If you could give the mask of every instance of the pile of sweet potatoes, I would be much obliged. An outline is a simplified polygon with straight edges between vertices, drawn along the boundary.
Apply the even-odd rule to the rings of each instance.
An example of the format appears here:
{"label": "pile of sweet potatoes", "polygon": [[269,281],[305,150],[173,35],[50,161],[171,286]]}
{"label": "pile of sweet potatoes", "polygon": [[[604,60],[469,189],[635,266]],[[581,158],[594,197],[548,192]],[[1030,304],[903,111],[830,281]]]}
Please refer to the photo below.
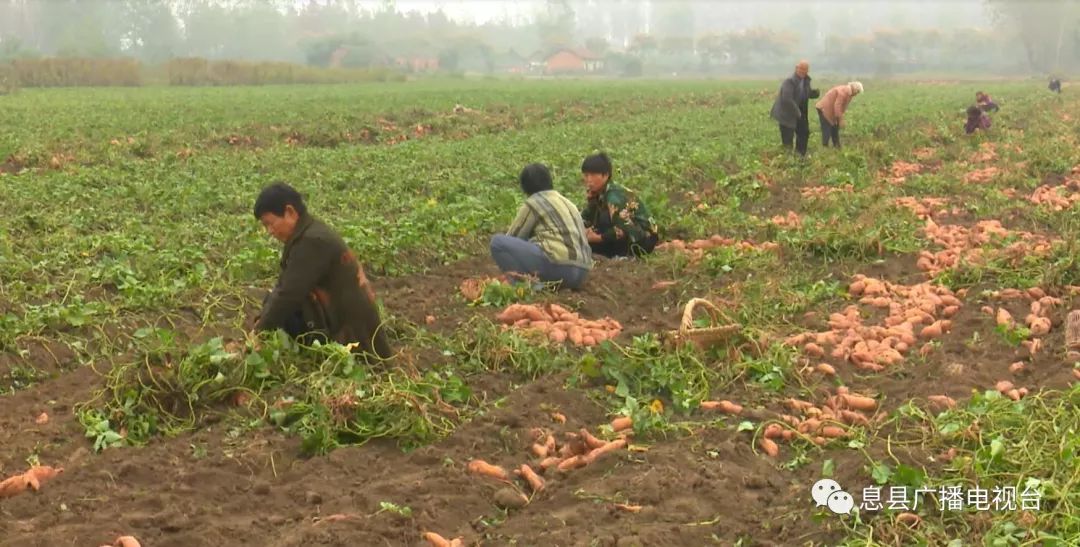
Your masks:
{"label": "pile of sweet potatoes", "polygon": [[747,251],[767,251],[779,249],[779,245],[774,242],[765,242],[758,245],[748,241],[739,241],[713,234],[710,238],[696,240],[688,242],[678,239],[663,242],[656,246],[656,250],[672,250],[689,255],[691,262],[699,262],[703,257],[706,250],[718,247],[734,247],[738,250]]}
{"label": "pile of sweet potatoes", "polygon": [[840,386],[836,390],[836,394],[827,398],[824,404],[819,406],[811,402],[792,398],[786,400],[785,405],[792,414],[784,414],[780,416],[780,422],[774,422],[767,425],[759,442],[760,448],[767,454],[774,457],[778,455],[779,449],[776,441],[789,441],[797,437],[803,438],[820,446],[825,444],[831,439],[849,436],[849,427],[869,425],[872,416],[877,407],[877,402],[874,398],[851,392],[848,388]]}
{"label": "pile of sweet potatoes", "polygon": [[911,211],[921,220],[927,220],[935,216],[939,217],[951,214],[959,214],[959,208],[948,208],[949,201],[944,198],[929,197],[919,198],[906,196],[894,199],[894,204],[900,207],[905,207]]}
{"label": "pile of sweet potatoes", "polygon": [[[823,358],[827,353],[835,358],[850,362],[860,370],[877,371],[902,363],[907,355],[916,350],[919,343],[939,338],[951,329],[951,318],[960,310],[964,290],[955,294],[947,287],[925,283],[908,286],[893,283],[856,274],[848,289],[850,295],[860,298],[859,303],[888,311],[887,316],[878,325],[864,325],[859,306],[850,305],[841,312],[831,314],[828,320],[829,330],[815,333],[804,333],[792,336],[785,340],[787,344],[802,347],[804,354],[811,358]],[[831,371],[832,367],[824,363],[817,368],[822,372]]]}
{"label": "pile of sweet potatoes", "polygon": [[568,341],[577,346],[594,346],[603,341],[615,338],[622,331],[622,325],[616,320],[609,318],[598,320],[587,320],[557,304],[536,305],[522,304],[512,304],[497,316],[497,320],[505,325],[538,332],[554,342],[561,343]]}
{"label": "pile of sweet potatoes", "polygon": [[903,184],[909,176],[920,173],[923,169],[922,165],[898,160],[891,165],[888,172],[885,177],[888,182],[896,185]]}
{"label": "pile of sweet potatoes", "polygon": [[939,225],[929,218],[923,230],[926,237],[945,249],[935,252],[922,250],[916,266],[921,270],[932,276],[963,263],[978,264],[984,262],[987,257],[982,246],[996,239],[1014,235],[1019,236],[1020,240],[1002,249],[1001,254],[1018,258],[1031,254],[1042,255],[1050,252],[1053,241],[1047,237],[1023,231],[1009,231],[996,220],[988,220],[980,221],[972,228],[956,225]]}

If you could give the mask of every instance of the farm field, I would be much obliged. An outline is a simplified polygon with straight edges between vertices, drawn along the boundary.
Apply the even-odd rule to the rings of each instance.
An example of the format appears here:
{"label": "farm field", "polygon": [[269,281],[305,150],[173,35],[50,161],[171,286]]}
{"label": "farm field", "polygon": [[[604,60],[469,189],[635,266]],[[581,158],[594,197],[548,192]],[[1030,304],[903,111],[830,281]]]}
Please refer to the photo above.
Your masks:
{"label": "farm field", "polygon": [[[777,82],[439,82],[262,88],[29,90],[0,98],[0,200],[7,212],[0,239],[0,479],[41,464],[65,469],[36,491],[0,499],[0,545],[101,545],[131,534],[145,546],[246,545],[424,545],[427,531],[475,545],[1077,545],[1080,541],[1080,368],[1066,352],[1066,316],[1080,305],[1080,123],[1080,98],[1049,93],[1037,82],[867,84],[850,109],[841,150],[822,149],[815,119],[807,162],[783,155],[769,109]],[[548,163],[560,192],[583,204],[580,161],[598,149],[612,155],[616,180],[636,189],[656,215],[668,244],[643,261],[599,261],[583,291],[521,293],[493,284],[471,301],[460,290],[463,281],[499,273],[487,253],[488,238],[506,228],[522,199],[516,176],[527,162]],[[373,367],[355,362],[341,346],[298,348],[286,340],[268,339],[256,350],[244,341],[265,290],[276,281],[279,249],[250,213],[259,188],[280,179],[299,188],[313,213],[341,232],[372,277],[397,356]],[[497,316],[513,303],[561,306],[591,320],[614,319],[623,327],[615,339],[585,349],[502,324]],[[539,465],[548,434],[568,450],[579,450],[583,429],[604,442],[618,437],[610,424],[622,416],[633,420],[628,444],[582,467],[546,470],[542,491],[511,474],[505,483],[466,470],[476,458],[510,470]],[[710,349],[666,344],[692,298],[708,299],[741,328],[737,336]],[[966,137],[962,114],[980,88],[1002,105],[988,134]],[[814,503],[812,485],[833,478],[863,508],[843,516]],[[742,407],[731,413],[706,401],[730,401]]]}

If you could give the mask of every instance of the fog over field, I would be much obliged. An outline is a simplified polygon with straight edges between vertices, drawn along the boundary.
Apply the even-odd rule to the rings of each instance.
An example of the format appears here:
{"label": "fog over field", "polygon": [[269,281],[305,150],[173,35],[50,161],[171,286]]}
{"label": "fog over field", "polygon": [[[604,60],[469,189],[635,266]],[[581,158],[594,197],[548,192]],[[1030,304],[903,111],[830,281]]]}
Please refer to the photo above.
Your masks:
{"label": "fog over field", "polygon": [[560,48],[584,51],[604,61],[599,73],[621,76],[770,73],[799,57],[813,59],[817,69],[882,76],[907,73],[965,72],[996,75],[1041,74],[1075,71],[1080,63],[1080,3],[1074,0],[1020,2],[1000,0],[903,1],[547,0],[382,0],[99,0],[0,0],[0,60],[44,56],[81,57],[132,57],[144,63],[159,64],[174,58],[198,57],[213,60],[278,61],[349,68],[396,67],[410,71],[494,74],[536,72],[544,58]]}

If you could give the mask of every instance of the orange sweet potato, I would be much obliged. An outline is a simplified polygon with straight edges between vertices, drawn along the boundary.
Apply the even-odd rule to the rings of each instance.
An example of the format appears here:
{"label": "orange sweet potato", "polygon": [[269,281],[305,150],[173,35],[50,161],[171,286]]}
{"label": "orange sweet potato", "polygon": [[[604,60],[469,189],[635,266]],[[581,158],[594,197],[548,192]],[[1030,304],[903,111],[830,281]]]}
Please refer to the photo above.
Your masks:
{"label": "orange sweet potato", "polygon": [[726,414],[735,415],[740,414],[744,410],[742,406],[727,400],[723,400],[719,401],[704,401],[700,403],[700,408],[704,410],[718,410]]}
{"label": "orange sweet potato", "polygon": [[767,438],[761,438],[759,441],[759,445],[764,452],[770,457],[774,457],[778,456],[779,452],[779,448],[775,441]]}
{"label": "orange sweet potato", "polygon": [[467,467],[469,472],[503,481],[508,481],[509,477],[506,471],[502,468],[488,463],[482,460],[471,460]]}
{"label": "orange sweet potato", "polygon": [[633,424],[632,418],[624,416],[613,419],[610,425],[611,425],[612,429],[616,432],[631,428]]}
{"label": "orange sweet potato", "polygon": [[618,439],[604,444],[605,445],[590,451],[582,457],[584,464],[591,464],[606,455],[626,447],[627,443],[625,439]]}
{"label": "orange sweet potato", "polygon": [[533,492],[538,492],[544,489],[545,483],[541,477],[526,464],[522,464],[519,470],[520,474],[529,484]]}

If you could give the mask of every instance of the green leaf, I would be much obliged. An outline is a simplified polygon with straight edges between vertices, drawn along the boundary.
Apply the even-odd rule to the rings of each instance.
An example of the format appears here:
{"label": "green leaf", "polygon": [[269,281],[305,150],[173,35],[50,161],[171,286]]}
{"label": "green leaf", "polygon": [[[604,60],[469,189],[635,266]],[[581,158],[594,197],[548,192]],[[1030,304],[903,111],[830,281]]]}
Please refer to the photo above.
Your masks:
{"label": "green leaf", "polygon": [[995,459],[1003,453],[1005,449],[1004,443],[1000,437],[991,440],[991,449],[990,454],[992,459]]}
{"label": "green leaf", "polygon": [[834,476],[835,467],[834,460],[830,459],[826,459],[823,463],[821,476],[825,478],[830,478]]}
{"label": "green leaf", "polygon": [[892,472],[888,465],[881,463],[874,463],[872,469],[871,475],[875,482],[880,485],[888,483],[892,475]]}
{"label": "green leaf", "polygon": [[737,432],[748,431],[753,431],[754,427],[753,423],[749,421],[742,421],[737,427]]}

